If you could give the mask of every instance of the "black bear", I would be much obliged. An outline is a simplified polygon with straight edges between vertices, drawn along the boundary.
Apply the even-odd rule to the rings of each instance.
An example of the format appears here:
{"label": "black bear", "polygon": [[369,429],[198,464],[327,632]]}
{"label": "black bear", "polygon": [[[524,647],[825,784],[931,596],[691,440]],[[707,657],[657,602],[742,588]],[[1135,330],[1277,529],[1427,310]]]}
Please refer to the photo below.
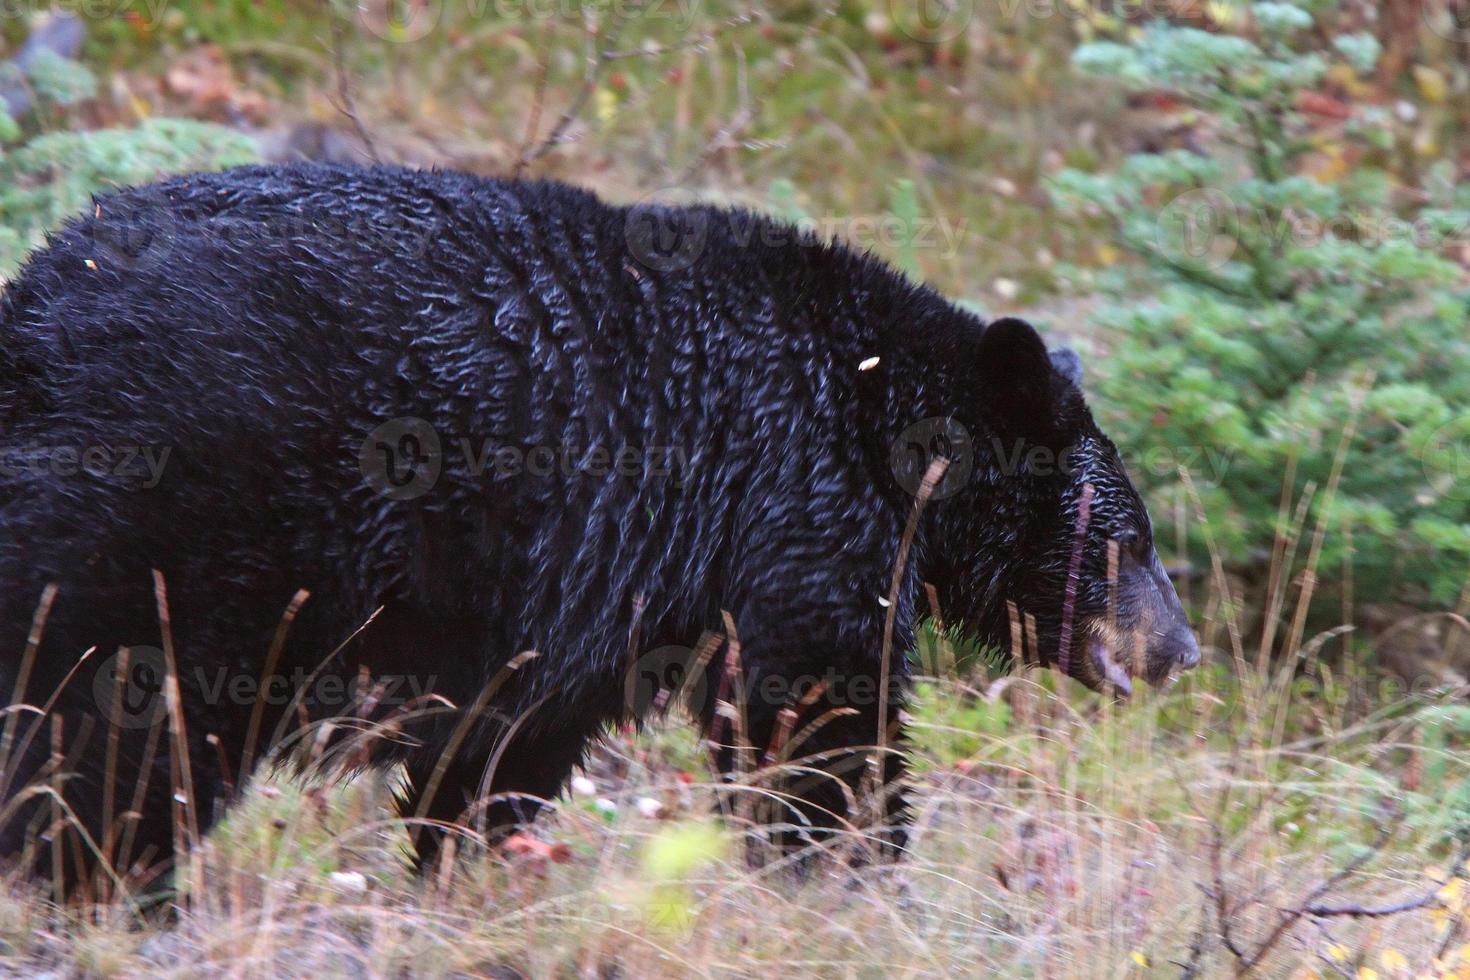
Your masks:
{"label": "black bear", "polygon": [[761,790],[765,817],[785,847],[865,827],[879,852],[903,846],[899,714],[916,626],[936,611],[952,630],[1108,691],[1197,662],[1198,648],[1155,553],[1146,510],[1078,390],[1075,356],[1052,355],[1024,321],[983,322],[869,256],[740,210],[610,206],[578,188],[438,172],[297,165],[188,176],[105,195],[33,255],[0,304],[0,681],[14,705],[0,726],[0,850],[65,888],[111,868],[145,878],[207,827],[261,758],[300,745],[349,765],[404,764],[402,807],[422,862],[455,824],[492,835],[531,817],[607,727],[681,699],[709,734],[719,767]]}

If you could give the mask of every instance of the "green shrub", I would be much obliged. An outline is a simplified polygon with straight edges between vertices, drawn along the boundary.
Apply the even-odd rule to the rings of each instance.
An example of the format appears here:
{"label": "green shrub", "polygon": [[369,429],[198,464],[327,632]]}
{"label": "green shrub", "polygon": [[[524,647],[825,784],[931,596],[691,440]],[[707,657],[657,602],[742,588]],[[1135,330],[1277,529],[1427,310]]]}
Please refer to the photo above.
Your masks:
{"label": "green shrub", "polygon": [[[1470,350],[1466,278],[1452,251],[1470,228],[1470,200],[1456,200],[1448,162],[1432,167],[1418,187],[1403,185],[1403,124],[1391,111],[1343,96],[1377,62],[1378,44],[1368,35],[1331,36],[1332,3],[1246,5],[1232,35],[1160,23],[1135,32],[1124,43],[1096,42],[1077,49],[1075,67],[1137,90],[1168,90],[1197,130],[1193,149],[1129,156],[1110,174],[1063,171],[1052,185],[1053,200],[1068,213],[1107,224],[1128,261],[1074,275],[1101,295],[1093,370],[1101,412],[1151,501],[1161,543],[1169,549],[1180,532],[1190,558],[1201,563],[1209,536],[1226,559],[1258,583],[1278,537],[1283,485],[1291,486],[1290,511],[1312,490],[1307,534],[1324,522],[1320,596],[1340,592],[1351,573],[1355,598],[1453,603],[1470,571]],[[1209,519],[1207,535],[1177,470],[1187,468]],[[1333,98],[1327,108],[1348,116],[1340,121],[1303,111]],[[1333,488],[1334,458],[1350,431],[1339,480]],[[1307,540],[1296,552],[1299,567],[1311,550]]]}
{"label": "green shrub", "polygon": [[[119,186],[146,182],[170,173],[216,169],[255,161],[256,154],[250,138],[225,127],[189,120],[164,118],[147,120],[135,127],[72,132],[58,131],[35,133],[38,125],[23,125],[0,110],[0,283],[17,269],[27,252],[63,220],[86,209],[92,194]],[[34,68],[28,80],[39,103],[33,115],[51,122],[69,106],[93,95],[96,82],[84,66],[53,55]]]}

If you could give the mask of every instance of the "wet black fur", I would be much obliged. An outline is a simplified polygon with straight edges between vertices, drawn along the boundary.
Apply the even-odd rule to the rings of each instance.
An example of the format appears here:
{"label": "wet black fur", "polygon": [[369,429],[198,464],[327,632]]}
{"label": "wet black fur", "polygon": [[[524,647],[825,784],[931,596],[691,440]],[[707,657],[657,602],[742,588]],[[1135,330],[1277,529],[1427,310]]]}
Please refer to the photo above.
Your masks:
{"label": "wet black fur", "polygon": [[[629,665],[642,653],[735,627],[748,693],[764,678],[838,678],[794,720],[796,730],[842,706],[799,750],[859,787],[864,757],[832,751],[876,741],[877,698],[853,693],[852,680],[878,676],[891,578],[914,496],[893,477],[893,444],[917,420],[951,417],[974,436],[969,485],[925,508],[897,598],[890,720],[898,717],[906,671],[902,656],[927,608],[921,582],[935,583],[951,625],[1008,649],[1007,598],[1037,617],[1040,660],[1054,660],[1081,483],[1096,487],[1076,616],[1098,616],[1105,599],[1105,538],[1149,533],[1143,507],[1075,387],[1053,370],[1032,330],[1012,320],[992,327],[871,258],[738,212],[623,210],[563,184],[500,182],[452,173],[291,165],[185,177],[104,197],[33,255],[0,304],[0,425],[5,447],[170,447],[162,482],[143,488],[136,472],[0,472],[0,689],[13,688],[43,587],[60,586],[23,699],[50,699],[86,648],[98,648],[55,696],[67,757],[64,797],[100,841],[107,719],[99,715],[94,674],[119,645],[161,646],[151,569],[166,580],[195,785],[188,804],[207,827],[239,774],[251,705],[213,696],[197,680],[201,669],[258,678],[284,610],[298,588],[312,593],[287,632],[278,674],[310,672],[382,607],[382,613],[323,669],[340,678],[417,677],[454,705],[469,706],[518,651],[539,652],[495,692],[423,810],[433,820],[464,819],[490,761],[494,793],[554,798],[593,738],[650,701],[629,693]],[[470,473],[451,447],[458,436],[491,446],[658,449],[673,472],[626,475]],[[447,444],[442,476],[423,497],[390,500],[366,481],[359,454],[375,426],[402,416],[426,420]],[[445,712],[405,727],[416,748],[379,741],[372,761],[406,762],[411,816],[461,715]],[[133,852],[165,860],[172,849],[167,737],[152,759]],[[840,787],[820,778],[797,787],[801,806],[775,818],[828,826],[851,815]],[[1067,474],[1010,470],[996,453],[1019,442],[1065,449],[1080,467]],[[48,771],[51,721],[9,760],[10,794]],[[787,702],[747,696],[745,728],[759,762]],[[147,749],[146,729],[122,731],[116,795],[130,799]],[[50,810],[25,806],[0,832],[0,849],[15,854]],[[708,667],[694,708],[710,725],[730,645]],[[504,798],[488,811],[492,827],[529,815]],[[677,246],[651,253],[641,221]],[[272,707],[262,731],[294,730]],[[325,705],[308,699],[314,715],[367,712]]]}

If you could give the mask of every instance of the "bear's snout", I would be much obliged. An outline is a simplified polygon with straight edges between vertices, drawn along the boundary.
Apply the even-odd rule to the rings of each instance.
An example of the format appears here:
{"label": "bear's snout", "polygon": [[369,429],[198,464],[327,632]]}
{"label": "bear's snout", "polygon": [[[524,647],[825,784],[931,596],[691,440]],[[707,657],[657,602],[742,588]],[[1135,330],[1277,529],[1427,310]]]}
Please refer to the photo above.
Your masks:
{"label": "bear's snout", "polygon": [[1191,669],[1201,662],[1200,649],[1175,588],[1155,554],[1150,564],[1137,572],[1146,578],[1146,585],[1140,590],[1143,594],[1142,627],[1147,628],[1146,661],[1146,677],[1151,684],[1163,684],[1176,669]]}
{"label": "bear's snout", "polygon": [[1116,605],[1111,614],[1090,622],[1086,642],[1083,680],[1098,689],[1111,689],[1115,694],[1130,695],[1133,678],[1142,678],[1154,686],[1165,684],[1177,670],[1195,668],[1201,661],[1201,652],[1178,595],[1156,555],[1149,560],[1126,564],[1119,574]]}

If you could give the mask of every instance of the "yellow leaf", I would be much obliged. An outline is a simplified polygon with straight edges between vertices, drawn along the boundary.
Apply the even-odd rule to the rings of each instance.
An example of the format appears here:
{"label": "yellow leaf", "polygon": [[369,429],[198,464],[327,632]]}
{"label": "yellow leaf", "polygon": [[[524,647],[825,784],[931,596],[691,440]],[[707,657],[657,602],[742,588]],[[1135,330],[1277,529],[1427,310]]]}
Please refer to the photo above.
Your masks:
{"label": "yellow leaf", "polygon": [[1130,957],[1134,963],[1141,967],[1146,968],[1150,967],[1150,962],[1147,956],[1142,952],[1135,950],[1130,953]]}
{"label": "yellow leaf", "polygon": [[1437,139],[1431,133],[1420,133],[1413,139],[1413,150],[1422,157],[1436,157],[1440,155],[1441,149]]}
{"label": "yellow leaf", "polygon": [[1363,967],[1358,970],[1356,975],[1358,980],[1379,980],[1379,974],[1374,970],[1367,967]]}
{"label": "yellow leaf", "polygon": [[604,124],[610,122],[616,113],[618,101],[617,97],[611,90],[599,88],[595,93],[594,97],[596,117]]}
{"label": "yellow leaf", "polygon": [[1337,143],[1323,144],[1321,151],[1308,157],[1304,164],[1304,169],[1319,182],[1331,184],[1340,181],[1350,172],[1350,165],[1343,151],[1342,145]]}
{"label": "yellow leaf", "polygon": [[1437,898],[1445,905],[1452,908],[1458,908],[1464,897],[1464,883],[1463,879],[1456,878],[1443,885],[1437,892]]}
{"label": "yellow leaf", "polygon": [[643,864],[648,876],[658,881],[677,880],[721,859],[725,852],[726,838],[717,827],[707,823],[688,822],[668,825],[658,832],[645,846]]}
{"label": "yellow leaf", "polygon": [[1210,2],[1205,5],[1207,14],[1214,23],[1223,26],[1228,26],[1236,20],[1236,9],[1232,3],[1218,2]]}
{"label": "yellow leaf", "polygon": [[1328,81],[1354,99],[1362,99],[1370,96],[1372,88],[1371,84],[1364,81],[1352,67],[1344,63],[1337,63],[1330,67],[1326,77]]}
{"label": "yellow leaf", "polygon": [[1380,955],[1381,964],[1385,970],[1392,972],[1406,971],[1409,966],[1407,959],[1401,952],[1393,949],[1386,949]]}
{"label": "yellow leaf", "polygon": [[1438,70],[1422,65],[1415,65],[1412,70],[1415,81],[1422,96],[1431,103],[1440,103],[1444,101],[1447,93],[1447,85],[1444,77]]}
{"label": "yellow leaf", "polygon": [[1351,956],[1350,951],[1344,946],[1340,944],[1332,944],[1327,949],[1328,955],[1334,960],[1338,962],[1344,962]]}

